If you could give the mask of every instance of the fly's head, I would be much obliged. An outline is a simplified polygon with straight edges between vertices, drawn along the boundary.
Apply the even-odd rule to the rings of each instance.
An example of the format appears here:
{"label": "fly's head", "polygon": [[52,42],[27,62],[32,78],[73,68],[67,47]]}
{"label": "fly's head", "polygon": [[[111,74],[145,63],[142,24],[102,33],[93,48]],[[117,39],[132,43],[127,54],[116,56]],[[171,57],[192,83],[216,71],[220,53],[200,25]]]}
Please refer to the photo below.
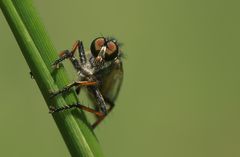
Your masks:
{"label": "fly's head", "polygon": [[94,63],[95,61],[96,66],[101,66],[108,62],[113,62],[117,60],[120,55],[119,46],[116,40],[112,39],[110,39],[103,37],[98,37],[92,41],[90,49],[92,54],[94,58]]}

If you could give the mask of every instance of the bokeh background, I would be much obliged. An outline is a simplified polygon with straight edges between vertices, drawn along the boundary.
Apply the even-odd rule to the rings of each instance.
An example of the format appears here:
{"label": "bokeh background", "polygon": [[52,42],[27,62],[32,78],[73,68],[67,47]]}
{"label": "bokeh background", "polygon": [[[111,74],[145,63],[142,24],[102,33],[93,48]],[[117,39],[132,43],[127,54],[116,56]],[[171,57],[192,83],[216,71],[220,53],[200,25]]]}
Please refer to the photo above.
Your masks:
{"label": "bokeh background", "polygon": [[[72,0],[68,1],[50,0],[34,0],[35,5],[44,24],[58,51],[70,48],[76,39],[84,40],[85,48],[88,48],[91,41],[102,34],[114,36],[125,45],[122,48],[126,56],[124,60],[124,82],[115,109],[103,123],[95,131],[106,157],[144,157],[148,156],[165,157],[240,157],[240,151],[240,95],[240,52],[240,31],[239,10],[240,2],[233,0],[152,0],[123,0],[119,1],[109,0],[94,1],[90,0]],[[34,80],[30,79],[29,69],[2,13],[0,11],[0,45],[1,49],[0,64],[1,77],[0,78],[0,156],[48,157],[52,156],[65,157],[70,155],[52,118],[48,113],[46,105]]]}

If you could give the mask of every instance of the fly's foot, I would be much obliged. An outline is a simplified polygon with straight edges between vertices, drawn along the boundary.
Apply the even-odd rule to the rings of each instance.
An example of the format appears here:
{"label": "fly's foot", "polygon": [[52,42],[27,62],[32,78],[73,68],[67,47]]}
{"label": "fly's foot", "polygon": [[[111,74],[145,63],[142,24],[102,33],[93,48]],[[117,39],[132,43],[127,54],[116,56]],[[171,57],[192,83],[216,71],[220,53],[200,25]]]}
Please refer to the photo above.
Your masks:
{"label": "fly's foot", "polygon": [[33,73],[31,71],[29,72],[31,79],[34,79]]}
{"label": "fly's foot", "polygon": [[52,69],[60,69],[58,68],[63,67],[63,64],[59,62],[57,61],[59,60],[55,61],[52,65]]}
{"label": "fly's foot", "polygon": [[56,110],[57,109],[53,106],[49,106],[49,113],[51,114],[55,112]]}
{"label": "fly's foot", "polygon": [[52,98],[58,95],[60,93],[57,91],[49,91],[50,97],[51,98]]}
{"label": "fly's foot", "polygon": [[50,98],[52,98],[60,94],[64,94],[68,92],[69,92],[70,88],[66,87],[58,91],[53,91],[49,92],[50,94]]}

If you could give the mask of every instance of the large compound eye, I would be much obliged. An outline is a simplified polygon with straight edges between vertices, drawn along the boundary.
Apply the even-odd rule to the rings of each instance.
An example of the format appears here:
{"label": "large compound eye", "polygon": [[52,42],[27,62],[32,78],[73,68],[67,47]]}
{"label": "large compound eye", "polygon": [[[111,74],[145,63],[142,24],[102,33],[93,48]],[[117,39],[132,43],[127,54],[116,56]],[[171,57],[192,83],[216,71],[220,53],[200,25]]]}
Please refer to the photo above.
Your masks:
{"label": "large compound eye", "polygon": [[101,37],[94,39],[91,44],[91,47],[90,47],[92,55],[95,57],[97,57],[99,52],[100,52],[100,51],[102,47],[103,45],[104,47],[105,42],[105,38]]}
{"label": "large compound eye", "polygon": [[109,41],[107,44],[107,49],[108,51],[107,52],[109,55],[117,50],[117,46],[116,43],[112,42],[114,41]]}
{"label": "large compound eye", "polygon": [[117,43],[116,43],[113,41],[109,41],[107,44],[107,49],[105,55],[105,60],[107,60],[107,61],[115,59],[118,55],[118,47]]}
{"label": "large compound eye", "polygon": [[105,39],[103,38],[99,38],[95,40],[95,48],[96,50],[100,50],[102,47],[103,45],[104,47]]}

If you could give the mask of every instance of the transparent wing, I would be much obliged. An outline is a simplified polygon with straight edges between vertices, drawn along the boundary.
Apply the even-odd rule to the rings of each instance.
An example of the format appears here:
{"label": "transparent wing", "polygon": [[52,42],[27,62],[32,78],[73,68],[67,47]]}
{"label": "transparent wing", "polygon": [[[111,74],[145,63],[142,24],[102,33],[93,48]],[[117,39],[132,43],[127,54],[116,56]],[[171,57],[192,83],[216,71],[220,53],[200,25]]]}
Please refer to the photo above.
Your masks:
{"label": "transparent wing", "polygon": [[114,63],[111,67],[110,72],[106,75],[102,76],[102,82],[103,80],[101,87],[100,85],[100,90],[103,96],[109,100],[114,103],[118,95],[122,84],[123,78],[123,68],[122,63],[119,59],[119,61]]}

